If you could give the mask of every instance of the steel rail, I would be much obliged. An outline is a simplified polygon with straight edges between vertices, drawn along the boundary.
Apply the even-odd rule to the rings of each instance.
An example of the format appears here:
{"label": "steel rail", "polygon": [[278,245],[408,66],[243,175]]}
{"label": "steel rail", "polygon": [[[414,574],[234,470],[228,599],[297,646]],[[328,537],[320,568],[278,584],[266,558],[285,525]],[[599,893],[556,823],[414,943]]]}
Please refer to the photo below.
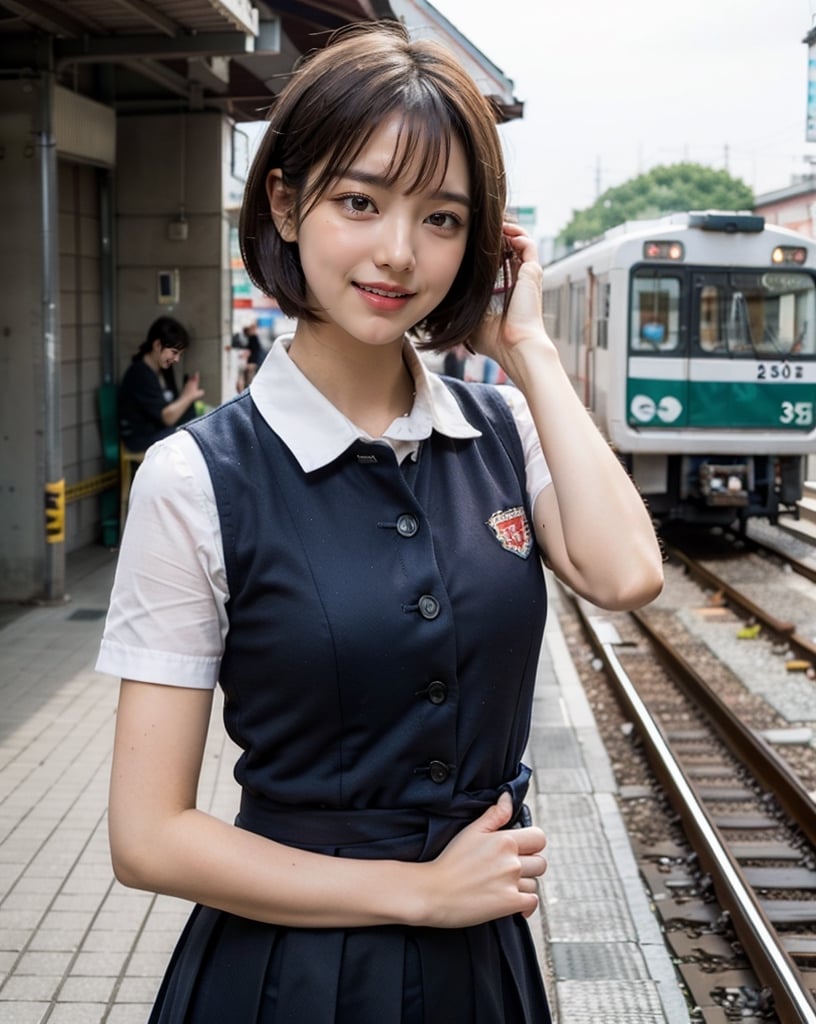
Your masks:
{"label": "steel rail", "polygon": [[743,722],[678,651],[650,625],[647,617],[641,612],[636,611],[631,613],[641,629],[656,648],[674,680],[678,683],[695,706],[701,708],[708,718],[709,723],[729,750],[745,765],[761,786],[772,793],[784,810],[812,845],[816,847],[816,804],[807,789],[784,761],[764,738]]}
{"label": "steel rail", "polygon": [[778,619],[765,609],[758,605],[747,596],[714,572],[702,565],[692,557],[671,546],[669,553],[684,565],[693,576],[724,594],[729,601],[740,608],[757,621],[788,642],[792,650],[802,658],[816,660],[816,643],[796,633],[795,624]]}
{"label": "steel rail", "polygon": [[651,714],[618,658],[608,622],[598,614],[598,609],[577,598],[576,603],[581,617],[626,709],[645,744],[647,756],[680,818],[704,869],[709,873],[720,904],[729,914],[736,933],[745,950],[760,981],[772,991],[776,1011],[782,1024],[816,1024],[816,1003],[795,963],[780,943],[776,932],[757,898],[745,881],[739,866],[731,854],[691,781],[677,762],[661,727]]}
{"label": "steel rail", "polygon": [[816,582],[816,567],[806,562],[788,554],[781,549],[765,541],[761,541],[747,534],[745,540],[754,550],[779,557],[797,573],[812,582]]}

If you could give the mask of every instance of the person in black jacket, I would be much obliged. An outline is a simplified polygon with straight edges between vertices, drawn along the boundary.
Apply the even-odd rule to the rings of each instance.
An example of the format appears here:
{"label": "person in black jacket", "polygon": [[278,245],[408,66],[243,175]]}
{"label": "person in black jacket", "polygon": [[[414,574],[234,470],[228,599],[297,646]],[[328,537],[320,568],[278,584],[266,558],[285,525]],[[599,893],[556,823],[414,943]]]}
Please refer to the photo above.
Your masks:
{"label": "person in black jacket", "polygon": [[180,391],[177,385],[173,368],[189,344],[189,336],[184,326],[172,317],[164,316],[154,321],[149,328],[145,339],[133,357],[121,383],[119,394],[119,423],[121,440],[130,451],[139,452],[146,450],[152,443],[172,433],[178,425],[195,418],[195,402],[203,398],[205,391],[201,388],[198,371],[186,378]]}

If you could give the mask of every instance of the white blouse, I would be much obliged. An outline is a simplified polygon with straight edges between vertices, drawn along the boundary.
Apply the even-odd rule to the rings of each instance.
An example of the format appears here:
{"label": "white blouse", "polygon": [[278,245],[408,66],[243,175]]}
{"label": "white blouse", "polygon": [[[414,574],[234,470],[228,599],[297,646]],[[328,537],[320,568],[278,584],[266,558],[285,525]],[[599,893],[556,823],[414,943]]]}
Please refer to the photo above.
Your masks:
{"label": "white blouse", "polygon": [[[190,434],[182,429],[151,447],[134,478],[127,520],[121,543],[111,598],[96,668],[100,672],[140,681],[196,688],[213,688],[217,682],[228,624],[226,606],[229,596],[218,514],[212,485],[202,453]],[[262,417],[285,443],[306,473],[333,461],[357,439],[390,443],[400,461],[416,457],[420,443],[435,430],[453,438],[476,437],[481,433],[469,424],[452,395],[435,374],[430,374],[410,343],[405,342],[404,359],[414,379],[416,395],[411,413],[394,420],[381,439],[371,438],[343,415],[310,382],[288,356],[291,336],[277,339],[250,386],[251,397]],[[515,419],[525,455],[528,496],[532,505],[551,479],[526,400],[514,386],[498,386]]]}

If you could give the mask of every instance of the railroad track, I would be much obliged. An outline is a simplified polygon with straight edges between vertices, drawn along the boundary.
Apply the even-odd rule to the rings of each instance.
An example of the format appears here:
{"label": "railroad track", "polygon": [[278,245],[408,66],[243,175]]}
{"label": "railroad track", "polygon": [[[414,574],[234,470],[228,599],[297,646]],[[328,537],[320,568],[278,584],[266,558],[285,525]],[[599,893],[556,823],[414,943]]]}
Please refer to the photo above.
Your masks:
{"label": "railroad track", "polygon": [[[816,806],[802,783],[768,744],[745,723],[650,620],[661,617],[636,613],[638,642],[623,643],[612,618],[579,600],[577,608],[621,704],[640,737],[644,752],[679,820],[693,855],[664,842],[640,853],[646,858],[644,870],[692,1002],[702,1020],[777,1020],[785,1024],[816,1024]],[[722,939],[726,924],[737,939],[734,946]],[[705,582],[723,592],[725,580],[707,578]],[[788,641],[795,635],[793,626],[783,623]],[[755,619],[763,611],[752,604],[748,613]]]}
{"label": "railroad track", "polygon": [[[781,639],[785,639],[793,652],[800,658],[816,661],[816,643],[810,638],[798,632],[796,623],[779,619],[772,611],[759,605],[747,594],[724,577],[703,564],[701,560],[674,546],[667,546],[668,554],[682,563],[693,576],[723,596],[726,600]],[[795,572],[816,583],[816,569],[780,551],[752,541],[751,546],[754,551],[761,551],[781,559]]]}

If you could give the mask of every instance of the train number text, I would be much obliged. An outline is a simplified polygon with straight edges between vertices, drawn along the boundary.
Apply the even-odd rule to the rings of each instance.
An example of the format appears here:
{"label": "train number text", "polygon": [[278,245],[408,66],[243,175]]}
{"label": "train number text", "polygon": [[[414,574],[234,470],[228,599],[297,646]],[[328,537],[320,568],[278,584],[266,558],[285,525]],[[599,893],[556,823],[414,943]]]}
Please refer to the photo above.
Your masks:
{"label": "train number text", "polygon": [[799,380],[804,378],[803,367],[801,364],[792,366],[788,363],[781,363],[775,362],[770,364],[760,363],[757,364],[757,380]]}
{"label": "train number text", "polygon": [[807,426],[813,424],[813,403],[804,401],[795,402],[785,401],[781,403],[780,423],[787,425]]}

